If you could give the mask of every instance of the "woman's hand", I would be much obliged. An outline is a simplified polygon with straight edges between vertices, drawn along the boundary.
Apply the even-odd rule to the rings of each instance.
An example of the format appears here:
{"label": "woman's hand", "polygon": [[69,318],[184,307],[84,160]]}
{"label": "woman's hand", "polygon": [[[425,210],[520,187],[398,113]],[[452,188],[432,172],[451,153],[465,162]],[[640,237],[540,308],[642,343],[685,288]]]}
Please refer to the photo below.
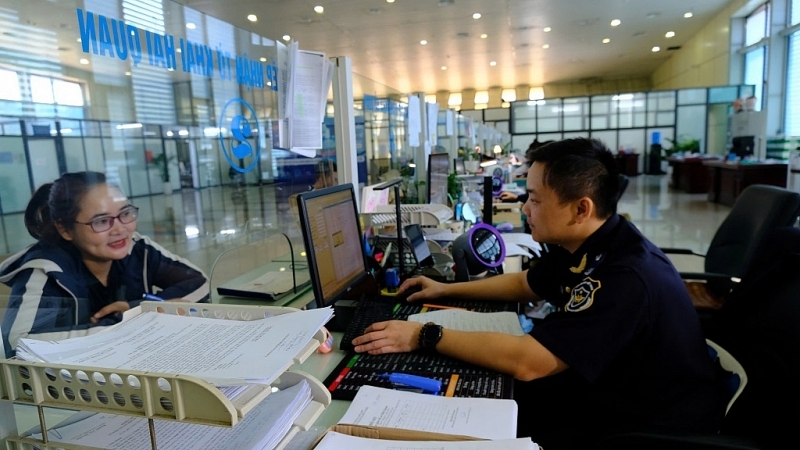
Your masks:
{"label": "woman's hand", "polygon": [[366,352],[373,355],[388,353],[410,352],[418,348],[418,344],[419,334],[423,324],[415,322],[392,320],[393,321],[379,322],[371,325],[365,330],[365,334],[356,338],[352,341],[356,352],[361,353]]}
{"label": "woman's hand", "polygon": [[130,309],[130,305],[124,301],[117,301],[102,308],[93,315],[90,319],[90,323],[96,323],[103,318],[110,315],[115,314],[120,314]]}

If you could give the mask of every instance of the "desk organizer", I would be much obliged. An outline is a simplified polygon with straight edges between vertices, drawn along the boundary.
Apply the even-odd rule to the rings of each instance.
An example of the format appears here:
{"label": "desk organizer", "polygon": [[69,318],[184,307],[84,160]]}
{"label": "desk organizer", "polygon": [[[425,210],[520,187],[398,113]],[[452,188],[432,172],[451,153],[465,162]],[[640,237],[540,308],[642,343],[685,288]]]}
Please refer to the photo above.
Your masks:
{"label": "desk organizer", "polygon": [[[321,382],[303,372],[287,370],[295,363],[302,363],[324,340],[324,333],[320,330],[285,369],[278,379],[268,385],[251,385],[232,402],[214,385],[193,376],[32,362],[13,359],[0,359],[0,405],[3,401],[36,406],[39,412],[40,426],[47,430],[42,408],[49,407],[144,417],[151,421],[155,419],[219,426],[232,427],[254,407],[271,393],[273,387],[280,388],[292,386],[305,379],[311,388],[312,401],[277,448],[283,448],[298,431],[308,429],[331,401],[331,395]],[[236,320],[252,320],[297,311],[297,309],[265,306],[250,306],[148,302],[142,302],[138,313],[152,311],[168,314]],[[49,443],[12,435],[0,435],[0,442],[6,438],[6,449],[54,448],[73,449],[78,447],[63,443]],[[6,424],[15,423],[13,408],[0,408],[0,421]],[[154,427],[150,423],[151,442],[155,442]]]}

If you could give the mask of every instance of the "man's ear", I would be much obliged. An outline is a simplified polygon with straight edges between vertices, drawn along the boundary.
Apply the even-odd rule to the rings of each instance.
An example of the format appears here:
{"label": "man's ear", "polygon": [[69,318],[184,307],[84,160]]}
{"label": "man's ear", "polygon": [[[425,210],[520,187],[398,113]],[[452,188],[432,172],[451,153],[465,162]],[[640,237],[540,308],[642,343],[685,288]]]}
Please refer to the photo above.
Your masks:
{"label": "man's ear", "polygon": [[587,197],[583,197],[575,201],[574,205],[575,211],[575,221],[578,223],[582,223],[592,218],[595,214],[595,205],[591,198]]}
{"label": "man's ear", "polygon": [[57,222],[56,221],[55,226],[58,232],[64,240],[69,241],[73,239],[71,232],[64,227],[61,223]]}

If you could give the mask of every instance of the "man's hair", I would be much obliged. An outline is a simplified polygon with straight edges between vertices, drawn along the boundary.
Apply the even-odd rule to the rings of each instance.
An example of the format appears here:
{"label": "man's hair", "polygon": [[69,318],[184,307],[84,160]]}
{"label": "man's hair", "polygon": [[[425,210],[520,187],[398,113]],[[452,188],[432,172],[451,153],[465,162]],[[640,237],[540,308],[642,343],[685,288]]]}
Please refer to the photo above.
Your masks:
{"label": "man's hair", "polygon": [[550,143],[536,149],[532,154],[532,162],[543,163],[543,183],[555,192],[562,204],[588,196],[595,203],[598,218],[605,219],[616,213],[617,200],[621,185],[619,171],[614,157],[602,142],[595,139],[573,138]]}

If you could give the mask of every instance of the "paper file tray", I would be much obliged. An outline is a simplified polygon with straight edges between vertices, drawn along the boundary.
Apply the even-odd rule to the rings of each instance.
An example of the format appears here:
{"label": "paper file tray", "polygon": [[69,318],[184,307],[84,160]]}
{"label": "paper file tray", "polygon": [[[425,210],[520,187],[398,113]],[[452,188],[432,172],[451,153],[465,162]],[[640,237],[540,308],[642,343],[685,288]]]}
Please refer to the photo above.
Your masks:
{"label": "paper file tray", "polygon": [[[404,225],[411,224],[434,227],[451,220],[454,216],[452,209],[444,205],[436,204],[407,204],[401,206],[401,217]],[[395,205],[379,205],[373,213],[363,213],[364,217],[369,217],[372,225],[392,225],[397,223]]]}
{"label": "paper file tray", "polygon": [[[251,384],[232,401],[210,382],[186,375],[64,365],[0,359],[0,400],[8,400],[17,403],[138,416],[149,418],[181,421],[212,425],[231,426],[271,393],[271,384],[288,382],[283,378],[292,364],[304,362],[326,338],[320,329],[309,342],[280,373],[277,380],[272,380],[269,385]],[[142,302],[140,306],[128,312],[127,319],[143,312],[153,311],[161,313],[233,320],[251,320],[298,311],[294,308],[262,306],[219,305],[170,302]],[[330,403],[330,394],[318,380],[304,374],[312,388],[316,402],[326,406]]]}

